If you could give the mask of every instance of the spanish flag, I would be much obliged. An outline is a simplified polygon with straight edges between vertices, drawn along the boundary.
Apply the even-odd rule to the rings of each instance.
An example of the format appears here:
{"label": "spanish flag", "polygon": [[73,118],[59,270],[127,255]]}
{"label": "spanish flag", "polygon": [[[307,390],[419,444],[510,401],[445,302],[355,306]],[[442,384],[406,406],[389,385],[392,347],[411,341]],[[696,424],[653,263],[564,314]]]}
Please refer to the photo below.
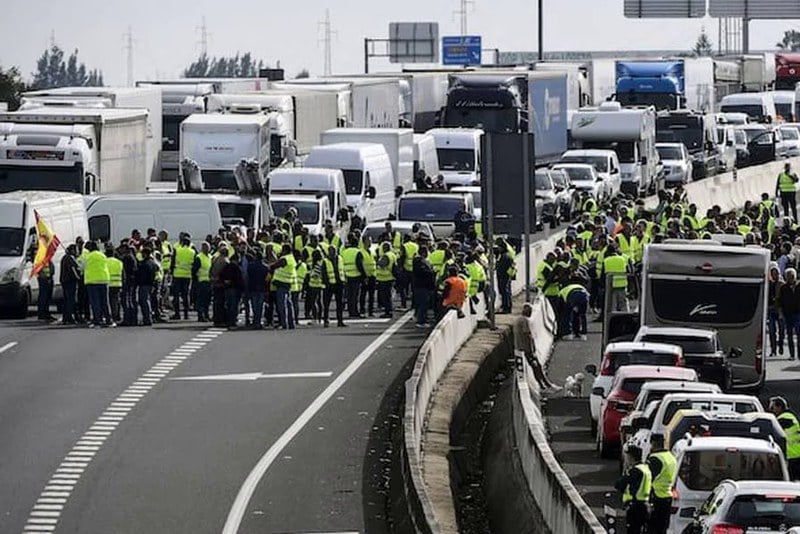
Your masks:
{"label": "spanish flag", "polygon": [[52,231],[36,210],[34,210],[38,240],[38,247],[35,256],[31,276],[35,276],[44,268],[48,266],[61,242],[59,238]]}

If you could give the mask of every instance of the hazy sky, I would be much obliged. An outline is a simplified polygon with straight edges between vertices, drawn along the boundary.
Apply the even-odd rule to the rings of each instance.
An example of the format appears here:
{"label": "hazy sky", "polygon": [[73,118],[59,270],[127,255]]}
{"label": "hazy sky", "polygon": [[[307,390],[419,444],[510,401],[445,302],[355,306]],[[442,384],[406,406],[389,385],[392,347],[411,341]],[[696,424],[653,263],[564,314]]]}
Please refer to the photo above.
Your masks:
{"label": "hazy sky", "polygon": [[[127,79],[123,35],[130,25],[135,38],[134,69],[136,79],[176,77],[199,53],[199,26],[204,15],[210,33],[209,54],[233,54],[237,51],[249,51],[273,65],[278,59],[291,77],[303,67],[320,74],[323,67],[323,47],[318,41],[321,34],[318,24],[324,17],[325,8],[330,8],[333,27],[338,33],[333,42],[333,68],[335,73],[361,72],[363,68],[363,38],[387,38],[389,21],[439,21],[441,35],[457,35],[460,21],[452,12],[459,7],[459,0],[338,0],[259,1],[251,0],[23,0],[1,0],[0,11],[0,66],[17,65],[27,77],[34,71],[36,60],[48,44],[52,30],[57,44],[67,50],[78,48],[86,65],[103,69],[107,84],[124,84]],[[632,20],[622,17],[622,0],[545,0],[545,49],[553,50],[689,49],[704,25],[716,46],[717,20]],[[469,16],[469,33],[483,36],[484,47],[509,51],[536,50],[536,0],[476,0]],[[771,21],[751,23],[751,48],[760,49],[772,48],[786,29],[799,27],[798,21]],[[383,60],[373,60],[373,70],[389,67]]]}

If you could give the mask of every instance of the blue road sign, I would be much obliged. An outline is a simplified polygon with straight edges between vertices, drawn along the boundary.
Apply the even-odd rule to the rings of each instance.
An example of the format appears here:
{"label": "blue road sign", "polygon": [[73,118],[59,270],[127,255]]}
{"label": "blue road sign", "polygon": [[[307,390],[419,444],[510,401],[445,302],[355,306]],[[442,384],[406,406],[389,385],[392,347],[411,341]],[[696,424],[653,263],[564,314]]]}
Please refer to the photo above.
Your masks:
{"label": "blue road sign", "polygon": [[442,60],[444,65],[481,65],[481,36],[446,36],[442,38]]}

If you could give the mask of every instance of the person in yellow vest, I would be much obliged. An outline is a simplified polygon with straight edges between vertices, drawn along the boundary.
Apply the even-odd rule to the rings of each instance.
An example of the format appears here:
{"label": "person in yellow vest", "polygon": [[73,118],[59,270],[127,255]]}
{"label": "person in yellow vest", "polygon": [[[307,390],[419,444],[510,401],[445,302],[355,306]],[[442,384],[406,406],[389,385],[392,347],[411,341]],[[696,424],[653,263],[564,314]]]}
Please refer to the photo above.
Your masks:
{"label": "person in yellow vest", "polygon": [[366,277],[366,272],[364,266],[363,254],[359,246],[359,241],[358,237],[354,235],[349,235],[347,247],[342,250],[341,257],[344,263],[344,267],[347,291],[347,299],[348,313],[350,318],[361,318],[358,307],[359,305],[361,289]]}
{"label": "person in yellow vest", "polygon": [[794,221],[798,221],[797,204],[796,200],[798,179],[797,175],[791,172],[791,163],[786,163],[784,167],[784,171],[779,174],[776,185],[776,195],[780,196],[784,216],[788,216],[790,212]]}
{"label": "person in yellow vest", "polygon": [[111,319],[108,298],[108,286],[110,277],[106,255],[100,251],[96,242],[90,241],[85,244],[86,256],[83,277],[92,313],[90,327],[105,326],[113,327],[117,325]]}
{"label": "person in yellow vest", "polygon": [[408,301],[414,301],[410,294],[414,258],[417,254],[419,250],[419,245],[413,239],[412,235],[405,235],[403,241],[398,258],[399,267],[398,268],[398,277],[396,285],[400,300],[400,305],[401,309],[406,309]]}
{"label": "person in yellow vest", "polygon": [[429,253],[428,259],[438,279],[441,274],[445,263],[447,259],[447,251],[450,245],[445,241],[439,241],[436,245],[436,249]]}
{"label": "person in yellow vest", "polygon": [[[295,250],[294,252],[294,256],[296,264],[296,278],[291,290],[292,309],[294,314],[294,321],[295,325],[299,325],[300,315],[300,298],[305,289],[308,272],[308,265],[304,262],[302,252]],[[307,313],[305,318],[308,319]]]}
{"label": "person in yellow vest", "polygon": [[619,253],[626,258],[630,260],[633,258],[634,252],[631,241],[632,235],[632,223],[626,218],[623,222],[620,232],[616,234],[616,239],[618,246]]}
{"label": "person in yellow vest", "polygon": [[770,399],[769,407],[769,411],[773,413],[786,434],[786,454],[791,480],[797,481],[800,480],[800,422],[795,414],[790,411],[788,403],[784,397],[774,397]]}
{"label": "person in yellow vest", "polygon": [[323,294],[323,313],[324,327],[329,327],[329,314],[331,301],[335,299],[337,324],[338,327],[347,327],[343,320],[343,306],[344,288],[346,284],[345,270],[343,260],[336,247],[330,246],[328,249],[328,254],[325,260],[325,282],[326,288]]}
{"label": "person in yellow vest", "polygon": [[325,248],[330,247],[337,249],[337,253],[341,249],[342,245],[342,241],[340,236],[335,233],[332,221],[326,221],[323,235],[320,241],[320,245],[324,245]]}
{"label": "person in yellow vest", "polygon": [[582,284],[573,282],[565,286],[559,293],[564,305],[563,312],[563,327],[562,334],[567,335],[571,329],[573,339],[587,341],[587,316],[589,301],[589,293]]}
{"label": "person in yellow vest", "polygon": [[402,236],[399,231],[394,230],[392,223],[389,221],[387,221],[384,227],[385,231],[381,237],[381,242],[385,242],[388,241],[391,245],[395,253],[399,255],[402,244]]}
{"label": "person in yellow vest", "polygon": [[297,267],[296,262],[291,245],[285,244],[283,247],[281,257],[274,263],[270,267],[274,275],[273,282],[276,286],[275,297],[277,314],[280,328],[290,330],[295,328],[294,317],[294,313],[292,309],[291,292],[292,288],[297,285]]}
{"label": "person in yellow vest", "polygon": [[378,252],[377,247],[373,246],[371,238],[365,235],[360,241],[359,246],[362,254],[362,258],[365,274],[360,292],[359,307],[360,315],[365,316],[374,317],[375,309],[375,296],[377,287],[376,274],[376,263]]}
{"label": "person in yellow vest", "polygon": [[105,247],[105,254],[107,258],[108,269],[110,278],[108,286],[110,310],[113,321],[117,323],[121,322],[121,301],[123,282],[123,264],[121,260],[115,256],[115,251],[112,244],[108,243]]}
{"label": "person in yellow vest", "polygon": [[630,458],[632,467],[628,469],[624,476],[616,482],[615,488],[622,493],[622,501],[626,511],[627,534],[642,534],[647,526],[649,518],[648,506],[652,487],[652,475],[647,464],[642,461],[642,452],[640,448],[633,446],[628,448],[627,454]]}
{"label": "person in yellow vest", "polygon": [[192,274],[192,268],[196,254],[191,247],[191,242],[188,236],[182,236],[179,244],[175,248],[175,255],[172,267],[173,287],[172,285],[173,297],[173,313],[172,320],[179,320],[181,317],[181,302],[183,305],[183,311],[184,319],[188,320],[189,304],[189,293]]}
{"label": "person in yellow vest", "polygon": [[483,292],[487,278],[486,272],[483,266],[479,260],[479,254],[474,250],[468,257],[465,267],[469,274],[469,281],[468,294],[470,305],[470,311],[471,315],[477,314],[475,307],[479,300],[477,294]]}
{"label": "person in yellow vest", "polygon": [[212,295],[211,282],[211,274],[212,258],[210,252],[210,244],[204,241],[201,246],[201,250],[196,256],[193,264],[192,271],[197,281],[197,294],[196,305],[199,322],[210,322],[209,309]]}
{"label": "person in yellow vest", "polygon": [[321,250],[314,250],[311,254],[308,279],[308,285],[306,297],[306,306],[310,311],[310,317],[315,323],[319,324],[323,321],[322,304],[322,296],[327,286],[325,276],[325,262]]}
{"label": "person in yellow vest", "polygon": [[397,258],[391,243],[386,241],[381,244],[375,268],[375,276],[377,284],[378,296],[378,304],[383,310],[382,318],[391,318],[393,309],[392,289],[396,278]]}
{"label": "person in yellow vest", "polygon": [[627,294],[628,286],[629,262],[624,256],[620,255],[618,249],[613,245],[608,247],[607,252],[603,261],[600,279],[601,287],[607,287],[606,282],[606,277],[611,276],[611,298],[613,311],[620,311],[625,312],[629,311],[629,306]]}
{"label": "person in yellow vest", "polygon": [[651,501],[652,507],[648,530],[648,534],[666,534],[670,525],[672,502],[672,489],[677,473],[677,463],[673,453],[665,448],[663,434],[652,434],[650,438],[651,448],[651,453],[647,459],[647,463],[652,475]]}

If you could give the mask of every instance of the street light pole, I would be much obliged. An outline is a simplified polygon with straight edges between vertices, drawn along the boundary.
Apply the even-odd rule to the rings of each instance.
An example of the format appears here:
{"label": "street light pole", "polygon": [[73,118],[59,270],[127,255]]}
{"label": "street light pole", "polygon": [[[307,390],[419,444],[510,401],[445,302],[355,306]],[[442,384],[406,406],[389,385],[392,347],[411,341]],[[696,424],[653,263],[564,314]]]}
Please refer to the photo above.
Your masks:
{"label": "street light pole", "polygon": [[538,0],[538,57],[539,61],[544,61],[544,42],[543,29],[544,25],[543,16],[543,0]]}

